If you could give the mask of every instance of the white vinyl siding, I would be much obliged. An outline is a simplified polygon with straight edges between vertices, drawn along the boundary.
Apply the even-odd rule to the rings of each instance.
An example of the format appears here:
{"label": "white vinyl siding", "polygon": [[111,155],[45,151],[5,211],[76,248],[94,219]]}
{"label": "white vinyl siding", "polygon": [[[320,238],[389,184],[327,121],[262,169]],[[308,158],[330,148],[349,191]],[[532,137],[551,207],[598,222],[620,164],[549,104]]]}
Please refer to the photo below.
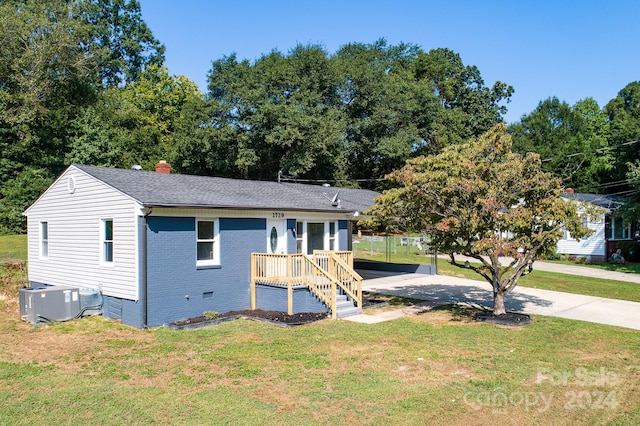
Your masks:
{"label": "white vinyl siding", "polygon": [[560,240],[557,245],[557,253],[561,254],[581,256],[605,256],[605,240],[604,217],[601,217],[596,223],[588,222],[587,227],[595,231],[591,236],[579,240],[579,241],[574,238],[565,230],[563,239]]}
{"label": "white vinyl siding", "polygon": [[[106,295],[133,300],[138,300],[138,278],[137,267],[138,245],[137,239],[138,211],[138,203],[114,189],[75,168],[71,167],[27,211],[28,223],[29,281],[55,285],[92,288],[100,290]],[[116,262],[110,263],[103,262],[102,231],[103,218],[113,219],[113,251]],[[41,249],[39,235],[39,224],[43,221],[48,222],[48,260],[41,260],[38,255]],[[70,176],[74,177],[74,190],[72,194],[68,187]]]}

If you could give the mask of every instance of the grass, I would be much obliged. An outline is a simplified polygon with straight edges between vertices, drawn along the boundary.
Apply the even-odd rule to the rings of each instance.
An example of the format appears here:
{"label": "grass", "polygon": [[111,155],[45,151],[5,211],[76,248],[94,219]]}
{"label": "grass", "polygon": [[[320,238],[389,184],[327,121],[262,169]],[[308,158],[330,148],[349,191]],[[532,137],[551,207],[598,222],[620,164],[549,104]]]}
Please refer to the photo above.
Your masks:
{"label": "grass", "polygon": [[[573,275],[534,270],[532,273],[521,278],[519,282],[521,286],[585,295],[640,302],[640,288],[638,284],[634,283]],[[469,269],[459,268],[449,264],[447,260],[438,257],[438,274],[470,279],[486,282],[476,273]],[[410,254],[394,254],[391,260],[397,263],[429,263],[431,258],[414,252]],[[358,258],[363,259],[386,261],[386,255],[382,253],[375,253],[372,257],[368,253],[358,252]]]}
{"label": "grass", "polygon": [[243,319],[202,329],[178,331],[162,328],[147,330],[132,329],[102,317],[90,317],[74,321],[34,327],[18,319],[17,290],[24,280],[24,268],[17,264],[0,266],[0,418],[3,425],[91,423],[105,425],[173,424],[361,425],[486,424],[640,424],[640,393],[636,392],[640,377],[640,333],[634,330],[558,318],[534,316],[531,326],[508,328],[470,321],[473,309],[449,306],[397,320],[373,324],[328,320],[289,329]]}
{"label": "grass", "polygon": [[581,262],[579,263],[574,261],[566,260],[545,260],[545,262],[562,264],[576,266],[583,266],[587,267],[619,272],[640,274],[640,264],[636,263],[627,263],[623,265],[604,262],[591,263]]}
{"label": "grass", "polygon": [[0,264],[5,263],[13,263],[27,260],[27,235],[6,235],[4,236],[0,236]]}
{"label": "grass", "polygon": [[0,416],[4,425],[63,424],[82,422],[105,425],[134,424],[165,424],[362,425],[483,424],[502,422],[506,424],[638,424],[640,420],[640,395],[636,390],[640,377],[640,334],[632,330],[548,317],[534,317],[531,325],[520,328],[507,328],[471,322],[471,310],[446,306],[420,315],[372,325],[327,320],[290,329],[240,319],[203,329],[180,331],[165,329],[135,330],[98,316],[34,328],[6,312],[3,305],[0,317],[0,390]]}

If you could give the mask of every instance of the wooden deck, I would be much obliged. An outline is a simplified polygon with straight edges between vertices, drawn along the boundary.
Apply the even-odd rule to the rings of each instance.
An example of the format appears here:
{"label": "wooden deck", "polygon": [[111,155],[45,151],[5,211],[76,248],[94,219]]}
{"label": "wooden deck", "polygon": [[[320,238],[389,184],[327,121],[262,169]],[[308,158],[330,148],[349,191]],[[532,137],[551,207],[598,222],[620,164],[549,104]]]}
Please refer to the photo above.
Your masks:
{"label": "wooden deck", "polygon": [[305,286],[329,307],[333,318],[337,318],[337,300],[338,294],[344,294],[353,301],[358,308],[362,308],[362,278],[353,268],[353,253],[349,251],[314,251],[312,256],[301,254],[279,254],[251,253],[251,308],[256,310],[256,285],[260,284],[288,288],[288,313],[293,315],[293,288],[297,286]]}

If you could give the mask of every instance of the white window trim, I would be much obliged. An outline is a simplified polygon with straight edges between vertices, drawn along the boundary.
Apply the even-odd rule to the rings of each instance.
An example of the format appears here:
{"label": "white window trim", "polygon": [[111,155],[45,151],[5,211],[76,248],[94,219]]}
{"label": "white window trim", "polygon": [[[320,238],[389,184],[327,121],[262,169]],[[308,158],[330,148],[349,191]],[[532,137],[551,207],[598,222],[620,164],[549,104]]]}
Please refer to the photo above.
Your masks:
{"label": "white window trim", "polygon": [[[100,264],[106,266],[113,266],[115,263],[115,240],[116,236],[115,227],[115,220],[111,217],[106,217],[104,218],[100,218],[99,224],[100,226]],[[105,260],[105,243],[109,240],[106,240],[106,232],[105,225],[107,221],[111,221],[112,225],[112,230],[111,249],[111,261]]]}
{"label": "white window trim", "polygon": [[[50,241],[49,234],[49,225],[48,221],[39,221],[39,258],[45,260],[49,258],[49,239]],[[45,240],[44,236],[44,229],[45,225],[47,229],[47,235]],[[47,247],[46,254],[44,248],[45,242]]]}
{"label": "white window trim", "polygon": [[[220,247],[219,224],[219,218],[197,217],[195,225],[195,232],[194,257],[196,260],[196,267],[211,266],[220,266]],[[213,222],[214,226],[213,244],[214,258],[209,260],[198,260],[198,242],[201,242],[198,238],[198,222]]]}
{"label": "white window trim", "polygon": [[[307,242],[306,235],[306,221],[296,221],[296,252],[298,252],[298,243],[300,243],[300,252],[298,253],[306,253]],[[300,223],[301,227],[301,232],[298,232],[298,226]]]}
{"label": "white window trim", "polygon": [[[631,239],[631,223],[627,224],[626,229],[622,229],[624,235],[620,238],[616,238],[616,225],[615,227],[616,218],[612,217],[610,221],[610,235],[607,236],[609,241],[623,241]],[[620,218],[621,223],[624,228],[624,221]]]}
{"label": "white window trim", "polygon": [[308,223],[314,223],[323,224],[323,250],[329,250],[331,238],[330,231],[330,223],[334,223],[334,251],[339,251],[340,241],[339,234],[340,236],[339,221],[337,220],[298,220],[297,223],[303,222],[303,228],[304,234],[301,239],[298,234],[296,238],[302,240],[303,253],[306,253],[308,250]]}

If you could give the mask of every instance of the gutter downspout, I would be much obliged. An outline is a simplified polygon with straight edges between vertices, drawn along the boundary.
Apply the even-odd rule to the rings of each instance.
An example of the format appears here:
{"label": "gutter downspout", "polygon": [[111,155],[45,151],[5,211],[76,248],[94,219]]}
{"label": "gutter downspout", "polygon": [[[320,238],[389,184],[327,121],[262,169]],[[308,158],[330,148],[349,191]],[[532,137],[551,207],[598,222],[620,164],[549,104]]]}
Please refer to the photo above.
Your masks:
{"label": "gutter downspout", "polygon": [[147,299],[147,289],[148,285],[147,280],[147,217],[152,213],[152,208],[149,209],[142,217],[141,252],[141,282],[142,304],[142,323],[144,329],[148,328],[147,321],[148,314],[147,310],[148,306]]}

